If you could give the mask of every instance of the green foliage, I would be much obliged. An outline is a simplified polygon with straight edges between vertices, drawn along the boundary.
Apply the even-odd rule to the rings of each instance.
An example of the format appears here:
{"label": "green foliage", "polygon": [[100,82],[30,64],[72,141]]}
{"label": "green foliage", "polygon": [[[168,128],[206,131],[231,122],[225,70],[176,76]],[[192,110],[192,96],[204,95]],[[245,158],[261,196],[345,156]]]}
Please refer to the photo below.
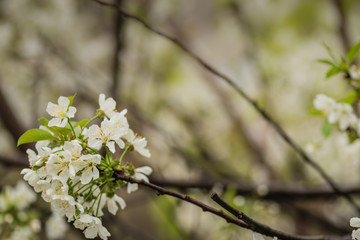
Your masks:
{"label": "green foliage", "polygon": [[351,64],[359,50],[360,50],[360,42],[359,42],[353,46],[349,51],[347,54],[347,57],[346,58],[348,63]]}
{"label": "green foliage", "polygon": [[355,91],[350,91],[347,95],[341,102],[346,103],[351,105],[352,104],[355,102],[357,96],[357,92]]}
{"label": "green foliage", "polygon": [[39,141],[44,140],[54,140],[55,138],[52,134],[45,130],[39,129],[31,129],[27,131],[18,139],[17,146],[18,146],[22,144]]}
{"label": "green foliage", "polygon": [[329,70],[328,70],[326,74],[326,78],[329,78],[343,71],[342,70],[340,67],[336,66],[333,67]]}
{"label": "green foliage", "polygon": [[325,120],[322,127],[322,134],[326,137],[330,136],[331,134],[332,128],[332,124],[330,123],[329,122],[326,118]]}

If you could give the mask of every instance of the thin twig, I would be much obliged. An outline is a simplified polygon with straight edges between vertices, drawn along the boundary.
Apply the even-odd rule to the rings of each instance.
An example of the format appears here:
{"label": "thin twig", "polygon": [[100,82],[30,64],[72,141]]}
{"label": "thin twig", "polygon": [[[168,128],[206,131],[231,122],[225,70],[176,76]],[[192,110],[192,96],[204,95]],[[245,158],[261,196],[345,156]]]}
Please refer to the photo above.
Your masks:
{"label": "thin twig", "polygon": [[[115,12],[114,21],[114,51],[112,67],[112,85],[110,89],[111,96],[116,100],[119,100],[118,95],[119,78],[120,68],[121,70],[120,63],[120,56],[119,56],[123,48],[123,33],[124,35],[123,26],[124,26],[123,22],[124,22],[121,14],[117,11]],[[117,0],[117,5],[121,7],[123,0]]]}
{"label": "thin twig", "polygon": [[[289,185],[273,184],[264,185],[254,184],[253,182],[235,181],[225,179],[221,180],[214,180],[210,179],[202,180],[189,181],[166,179],[150,178],[150,181],[155,184],[164,187],[171,187],[186,192],[192,189],[198,189],[208,191],[212,190],[217,185],[222,186],[225,190],[229,188],[234,190],[238,195],[251,196],[263,199],[279,201],[288,200],[303,200],[330,199],[338,196],[327,185],[325,186],[310,187]],[[360,188],[357,184],[356,186],[350,186],[344,187],[344,191],[348,194],[360,194]],[[265,191],[260,190],[265,188]]]}
{"label": "thin twig", "polygon": [[349,33],[348,28],[348,23],[343,2],[345,1],[339,0],[334,0],[332,1],[339,16],[339,21],[338,32],[345,51],[346,52],[350,49],[351,45]]}
{"label": "thin twig", "polygon": [[[227,203],[219,197],[217,193],[212,193],[211,197],[214,201],[226,210],[237,218],[240,219],[246,223],[247,223],[251,230],[260,234],[272,237],[276,237],[279,239],[295,240],[302,239],[334,239],[334,237],[313,237],[299,236],[286,233],[280,231],[272,228],[264,224],[258,222],[248,216],[244,213],[234,208]],[[342,236],[350,239],[350,235],[345,235],[347,236]]]}
{"label": "thin twig", "polygon": [[302,236],[294,235],[282,232],[271,228],[265,225],[256,222],[257,225],[254,226],[254,222],[248,220],[251,218],[245,218],[249,223],[245,222],[245,219],[241,219],[235,218],[228,215],[222,211],[214,208],[206,204],[187,195],[179,193],[178,192],[161,187],[152,183],[149,183],[142,180],[138,180],[128,176],[124,176],[121,172],[115,172],[114,175],[115,179],[138,184],[157,191],[157,195],[166,195],[174,197],[192,204],[201,208],[204,212],[208,212],[213,214],[219,217],[224,219],[226,222],[231,223],[243,228],[249,229],[267,236],[276,236],[280,239],[287,240],[329,240],[352,239],[348,236]]}
{"label": "thin twig", "polygon": [[105,6],[111,7],[115,9],[121,13],[124,17],[135,21],[142,25],[147,29],[156,34],[165,38],[173,43],[180,48],[201,65],[210,72],[223,80],[227,83],[249,103],[276,131],[294,150],[294,151],[300,155],[302,159],[321,175],[322,178],[330,185],[334,192],[346,198],[351,205],[360,213],[360,208],[351,196],[343,192],[337,184],[332,179],[316,162],[312,160],[298,144],[293,140],[290,137],[285,131],[263,108],[259,106],[257,102],[248,96],[236,82],[226,75],[222,73],[213,67],[193,52],[186,47],[185,45],[175,38],[168,35],[156,29],[146,22],[138,17],[130,14],[124,11],[115,4],[104,2],[100,0],[91,0]]}

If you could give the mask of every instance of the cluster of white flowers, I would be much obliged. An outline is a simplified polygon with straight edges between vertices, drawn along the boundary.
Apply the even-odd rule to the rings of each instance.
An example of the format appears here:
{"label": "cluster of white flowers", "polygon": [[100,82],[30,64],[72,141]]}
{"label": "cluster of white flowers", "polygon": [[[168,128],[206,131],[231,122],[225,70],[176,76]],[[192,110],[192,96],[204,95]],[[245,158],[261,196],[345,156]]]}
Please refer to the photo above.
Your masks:
{"label": "cluster of white flowers", "polygon": [[[119,171],[140,180],[149,181],[147,177],[152,172],[151,168],[146,166],[135,169],[130,163],[122,164],[122,159],[126,153],[134,150],[146,157],[150,157],[150,152],[146,147],[147,143],[146,139],[135,134],[130,128],[126,117],[127,109],[120,112],[116,112],[116,102],[111,98],[105,99],[105,94],[100,94],[99,99],[100,108],[92,119],[76,122],[70,121],[76,112],[76,108],[71,106],[73,98],[59,97],[58,104],[48,103],[47,111],[53,119],[44,122],[40,129],[45,129],[51,133],[53,138],[49,140],[37,141],[36,146],[37,153],[32,150],[27,151],[29,158],[30,168],[23,169],[24,179],[33,187],[36,192],[40,192],[43,199],[51,204],[52,209],[60,216],[66,216],[69,222],[74,220],[74,226],[82,230],[86,238],[94,238],[98,236],[103,239],[107,239],[111,235],[102,224],[101,217],[103,213],[103,208],[107,205],[108,211],[115,215],[119,207],[123,210],[126,206],[125,200],[113,192],[127,183],[128,193],[137,190],[137,185],[114,180],[113,175],[114,171]],[[116,152],[117,147],[123,151],[120,159],[114,159],[112,154]],[[102,119],[101,126],[94,124],[88,128],[89,123],[97,119]],[[103,147],[106,151],[105,157],[101,155],[99,151]]]}
{"label": "cluster of white flowers", "polygon": [[[26,240],[35,239],[37,234],[41,228],[41,224],[38,218],[41,213],[31,208],[31,206],[36,200],[36,195],[32,189],[23,181],[19,181],[15,187],[5,186],[4,190],[0,194],[0,238],[6,240],[20,240],[18,239]],[[67,227],[63,218],[59,216],[56,221],[52,220],[53,225],[62,226],[61,232],[56,232],[56,238],[51,235],[47,234],[48,239],[63,239]],[[51,218],[45,223],[47,224],[50,222]]]}
{"label": "cluster of white flowers", "polygon": [[356,217],[354,217],[350,219],[350,227],[351,225],[353,227],[358,229],[354,230],[353,229],[352,235],[352,239],[360,240],[360,218]]}
{"label": "cluster of white flowers", "polygon": [[[30,210],[29,206],[36,201],[36,196],[34,192],[23,182],[19,182],[15,187],[5,186],[4,190],[0,194],[0,235],[1,239],[11,240],[24,239],[29,239],[33,238],[40,229],[40,222],[36,217],[36,213]],[[21,239],[17,237],[22,236]]]}
{"label": "cluster of white flowers", "polygon": [[337,103],[334,99],[322,94],[320,94],[315,97],[314,104],[315,108],[319,110],[326,116],[329,123],[334,124],[338,124],[339,128],[343,131],[351,127],[355,129],[360,136],[360,121],[355,114],[351,105],[346,103]]}

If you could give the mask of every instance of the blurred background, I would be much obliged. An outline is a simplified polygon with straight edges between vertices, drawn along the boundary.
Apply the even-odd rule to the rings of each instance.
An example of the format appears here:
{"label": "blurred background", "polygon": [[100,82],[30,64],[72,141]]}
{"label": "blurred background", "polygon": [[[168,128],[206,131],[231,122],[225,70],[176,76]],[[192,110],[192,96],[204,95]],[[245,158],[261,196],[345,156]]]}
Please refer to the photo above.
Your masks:
{"label": "blurred background", "polygon": [[[98,95],[104,93],[117,101],[119,110],[127,108],[130,127],[148,139],[152,159],[144,159],[136,153],[129,154],[127,159],[137,166],[150,165],[154,170],[150,181],[177,190],[218,208],[209,197],[214,190],[230,203],[258,221],[284,231],[303,235],[318,234],[325,235],[350,233],[349,220],[355,213],[345,200],[335,196],[318,174],[305,164],[252,107],[228,85],[207,71],[175,45],[133,21],[124,19],[114,9],[102,6],[91,0],[63,0],[59,1],[37,0],[0,0],[0,186],[14,186],[22,177],[19,173],[27,164],[26,146],[18,149],[15,142],[26,129],[39,127],[38,118],[48,116],[45,110],[48,102],[55,102],[59,96],[76,96],[74,103],[78,110],[75,119],[80,120],[92,116],[98,107]],[[315,61],[329,57],[322,43],[328,44],[339,57],[359,40],[360,2],[355,0],[181,0],[115,0],[122,8],[179,40],[213,66],[230,77],[280,123],[294,140],[307,150],[334,180],[346,189],[354,189],[359,194],[359,163],[360,149],[349,149],[346,137],[336,133],[326,140],[320,132],[323,119],[311,115],[312,102],[316,94],[323,93],[338,99],[344,96],[348,89],[341,76],[325,80],[326,67]],[[188,204],[167,196],[157,196],[156,192],[140,187],[139,192],[129,195],[124,191],[119,192],[129,206],[115,216],[105,215],[104,224],[115,239],[252,239],[252,232],[229,224],[225,221]],[[33,207],[44,213],[43,222],[50,208],[39,198]],[[70,226],[65,239],[85,239],[81,233]],[[38,238],[48,239],[42,230]],[[309,195],[309,190],[319,194]]]}

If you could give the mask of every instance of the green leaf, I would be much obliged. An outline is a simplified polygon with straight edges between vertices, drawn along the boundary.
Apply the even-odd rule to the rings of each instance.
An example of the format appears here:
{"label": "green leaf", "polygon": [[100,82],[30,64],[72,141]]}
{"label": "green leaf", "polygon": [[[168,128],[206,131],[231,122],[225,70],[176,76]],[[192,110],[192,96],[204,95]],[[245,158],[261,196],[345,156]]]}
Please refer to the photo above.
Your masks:
{"label": "green leaf", "polygon": [[312,115],[321,116],[323,115],[323,112],[322,111],[317,109],[313,106],[310,111],[309,113]]}
{"label": "green leaf", "polygon": [[335,57],[332,51],[328,45],[324,42],[323,41],[323,45],[334,62],[337,62]]}
{"label": "green leaf", "polygon": [[322,134],[326,137],[330,136],[331,134],[332,128],[332,124],[330,123],[329,122],[326,118],[325,120],[322,127]]}
{"label": "green leaf", "polygon": [[346,57],[349,64],[351,64],[351,63],[354,59],[356,55],[360,49],[360,42],[359,42],[356,44],[348,51],[347,56],[348,57]]}
{"label": "green leaf", "polygon": [[341,102],[346,103],[351,105],[352,104],[355,102],[357,95],[356,91],[350,91],[347,95]]}
{"label": "green leaf", "polygon": [[39,118],[38,121],[43,125],[46,127],[48,127],[48,124],[49,120],[43,117],[41,118]]}
{"label": "green leaf", "polygon": [[48,129],[55,134],[55,135],[60,137],[69,135],[72,131],[71,132],[70,126],[68,127],[63,128],[55,126],[49,127],[48,124],[49,120],[45,118],[39,118],[38,121],[42,124]]}
{"label": "green leaf", "polygon": [[33,142],[44,140],[54,140],[55,138],[52,134],[45,130],[39,129],[31,129],[27,131],[18,139],[17,146],[21,145],[21,144]]}
{"label": "green leaf", "polygon": [[328,60],[324,59],[318,59],[317,62],[325,64],[330,65],[334,67],[336,66],[334,63]]}
{"label": "green leaf", "polygon": [[71,101],[70,102],[69,106],[72,106],[73,101],[76,95],[75,93],[74,95],[67,98]]}
{"label": "green leaf", "polygon": [[342,70],[342,69],[336,66],[332,67],[326,74],[326,78],[329,78],[343,71]]}
{"label": "green leaf", "polygon": [[[59,133],[64,136],[66,136],[72,133],[72,130],[69,128],[63,128],[55,126],[51,127],[49,127],[50,130],[55,133],[55,132]],[[57,135],[61,136],[58,134],[57,134]]]}

